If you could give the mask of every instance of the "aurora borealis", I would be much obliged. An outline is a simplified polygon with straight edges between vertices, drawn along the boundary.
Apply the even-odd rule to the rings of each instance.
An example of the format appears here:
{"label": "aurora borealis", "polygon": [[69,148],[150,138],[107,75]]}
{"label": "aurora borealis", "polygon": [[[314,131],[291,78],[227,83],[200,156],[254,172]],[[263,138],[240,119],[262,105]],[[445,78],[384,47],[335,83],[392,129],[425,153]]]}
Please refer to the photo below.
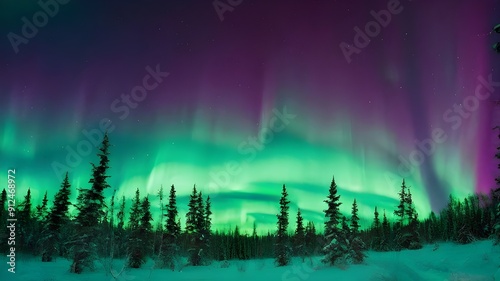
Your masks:
{"label": "aurora borealis", "polygon": [[[19,44],[17,54],[7,36],[11,32],[22,36],[23,16],[30,20],[42,6],[9,0],[0,4],[2,38],[0,45],[2,56],[0,90],[0,182],[6,182],[7,168],[17,169],[19,201],[30,186],[37,205],[46,189],[51,200],[60,185],[62,171],[68,168],[75,199],[77,187],[89,187],[90,162],[96,162],[94,146],[79,161],[67,155],[86,148],[87,136],[106,126],[112,144],[109,183],[119,196],[131,197],[137,187],[143,196],[148,192],[154,209],[159,202],[155,195],[162,184],[166,191],[172,183],[177,187],[181,214],[186,211],[187,197],[194,185],[213,199],[215,228],[251,226],[254,220],[262,231],[274,228],[281,186],[285,182],[290,196],[292,218],[299,206],[306,220],[314,220],[321,229],[323,204],[332,176],[336,179],[343,204],[341,210],[347,213],[353,200],[357,199],[361,215],[370,220],[375,205],[386,210],[390,219],[397,202],[397,191],[404,176],[412,191],[421,218],[445,205],[449,194],[462,197],[474,192],[489,192],[497,173],[494,155],[498,141],[492,128],[500,123],[494,101],[500,99],[498,85],[487,80],[500,81],[498,57],[490,47],[500,36],[489,32],[500,19],[494,1],[317,1],[220,1],[226,3],[240,3],[224,13],[222,22],[211,1],[145,1],[140,3],[121,1],[67,1],[27,43]],[[374,19],[373,13],[387,8],[389,4],[400,5],[400,13],[391,15],[390,22],[348,61],[339,46],[345,41],[350,47],[355,39],[357,26],[361,30]],[[423,159],[409,171],[401,165],[419,150]],[[442,140],[425,154],[425,142],[433,137]]]}

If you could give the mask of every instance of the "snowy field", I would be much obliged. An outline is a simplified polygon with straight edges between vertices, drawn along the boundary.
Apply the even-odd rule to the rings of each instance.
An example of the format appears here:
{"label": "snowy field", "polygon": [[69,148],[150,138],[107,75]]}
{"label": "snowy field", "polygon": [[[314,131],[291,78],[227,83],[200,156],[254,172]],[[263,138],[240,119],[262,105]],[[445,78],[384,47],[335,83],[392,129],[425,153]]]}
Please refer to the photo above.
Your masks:
{"label": "snowy field", "polygon": [[201,281],[215,280],[219,281],[266,281],[271,280],[275,281],[358,280],[464,280],[500,280],[500,246],[493,247],[491,241],[481,241],[467,245],[457,245],[449,243],[440,244],[436,251],[434,245],[427,245],[422,250],[380,253],[382,252],[367,252],[368,257],[362,265],[351,265],[345,268],[327,267],[321,264],[319,256],[308,260],[303,264],[298,259],[294,259],[292,265],[284,267],[274,267],[272,259],[241,261],[231,261],[227,264],[216,261],[209,266],[197,267],[186,267],[179,271],[173,272],[169,270],[151,269],[154,264],[150,261],[140,269],[128,269],[121,272],[123,261],[117,260],[113,262],[113,269],[109,268],[109,262],[96,262],[96,268],[94,272],[86,272],[80,275],[72,274],[67,271],[71,262],[62,258],[53,263],[43,263],[34,258],[24,258],[17,261],[15,274],[7,272],[7,263],[2,263],[4,268],[0,274],[0,280],[45,281],[69,281],[73,280],[90,281],[140,281],[144,280]]}

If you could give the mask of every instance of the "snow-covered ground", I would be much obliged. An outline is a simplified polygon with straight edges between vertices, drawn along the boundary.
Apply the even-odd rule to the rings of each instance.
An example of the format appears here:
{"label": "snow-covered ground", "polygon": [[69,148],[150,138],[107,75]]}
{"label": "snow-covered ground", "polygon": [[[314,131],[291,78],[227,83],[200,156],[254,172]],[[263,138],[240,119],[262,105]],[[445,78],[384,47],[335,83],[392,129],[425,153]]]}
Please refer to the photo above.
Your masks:
{"label": "snow-covered ground", "polygon": [[23,258],[17,261],[15,275],[7,271],[8,265],[3,261],[3,268],[0,273],[0,280],[47,281],[69,281],[73,280],[106,281],[179,280],[200,281],[204,280],[231,281],[266,281],[271,280],[275,281],[358,280],[457,280],[500,280],[500,246],[492,246],[492,241],[482,241],[467,245],[457,245],[449,243],[440,244],[436,251],[434,245],[427,245],[422,250],[380,253],[376,252],[367,252],[368,257],[362,265],[350,265],[345,268],[331,267],[324,266],[320,261],[321,257],[315,257],[302,264],[299,259],[294,259],[292,265],[284,267],[275,267],[272,259],[241,261],[229,261],[229,266],[225,267],[223,262],[214,261],[210,266],[196,267],[186,267],[179,271],[173,272],[169,270],[151,269],[154,263],[148,262],[142,269],[127,269],[121,272],[123,261],[113,261],[113,269],[109,269],[109,263],[101,261],[96,263],[96,268],[94,272],[88,272],[78,275],[67,272],[71,261],[60,259],[52,263],[43,263],[34,258]]}

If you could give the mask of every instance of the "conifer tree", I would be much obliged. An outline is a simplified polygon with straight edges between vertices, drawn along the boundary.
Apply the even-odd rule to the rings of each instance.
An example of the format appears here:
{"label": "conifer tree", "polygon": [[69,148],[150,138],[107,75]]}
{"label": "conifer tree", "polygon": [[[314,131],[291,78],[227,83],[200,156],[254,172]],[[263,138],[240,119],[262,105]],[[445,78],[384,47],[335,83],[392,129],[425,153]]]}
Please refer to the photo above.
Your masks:
{"label": "conifer tree", "polygon": [[363,262],[366,256],[367,255],[363,252],[366,248],[365,244],[361,238],[359,237],[357,233],[351,233],[351,236],[349,252],[349,258],[353,263],[358,264]]}
{"label": "conifer tree", "polygon": [[259,237],[257,233],[257,226],[255,221],[253,222],[252,233],[252,237],[251,235],[252,241],[252,247],[253,249],[252,254],[252,258],[256,258],[260,256],[259,253],[258,247],[259,245]]}
{"label": "conifer tree", "polygon": [[208,247],[208,233],[206,232],[205,215],[205,209],[202,192],[200,190],[196,198],[196,206],[195,235],[195,241],[194,245],[196,250],[192,252],[192,258],[193,265],[201,265],[206,262]]}
{"label": "conifer tree", "polygon": [[380,226],[379,211],[378,213],[377,206],[375,206],[374,215],[374,220],[373,225],[375,229],[378,229]]}
{"label": "conifer tree", "polygon": [[[346,236],[347,243],[349,246],[349,252],[348,256],[349,260],[355,263],[362,263],[366,255],[362,252],[365,250],[365,245],[359,236],[359,229],[360,227],[359,222],[358,209],[356,200],[355,198],[352,207],[351,215],[350,230],[348,227],[344,232]],[[347,224],[345,216],[344,215],[342,222],[343,229]]]}
{"label": "conifer tree", "polygon": [[372,235],[373,235],[371,243],[372,243],[371,248],[375,250],[380,251],[381,249],[382,235],[381,226],[378,209],[376,205],[375,207],[374,212],[374,218],[372,228]]}
{"label": "conifer tree", "polygon": [[305,229],[303,223],[303,218],[301,214],[300,207],[297,212],[296,222],[296,226],[294,238],[294,249],[295,255],[296,255],[302,258],[303,262],[305,258],[306,247],[305,242]]}
{"label": "conifer tree", "polygon": [[390,234],[391,230],[390,229],[390,225],[386,215],[386,213],[384,209],[382,224],[382,235],[380,245],[380,250],[383,251],[388,251],[389,249],[389,240],[391,235]]}
{"label": "conifer tree", "polygon": [[140,232],[139,230],[141,239],[143,255],[146,256],[152,253],[153,248],[147,246],[152,244],[152,236],[153,226],[151,222],[153,219],[152,214],[150,208],[150,204],[148,196],[145,196],[141,204]]}
{"label": "conifer tree", "polygon": [[[0,198],[0,219],[2,223],[6,220],[7,216],[7,207],[8,203],[7,198],[7,193],[5,189],[6,188],[4,188],[1,193]],[[4,226],[2,225],[0,225],[0,226]]]}
{"label": "conifer tree", "polygon": [[1,193],[0,198],[0,219],[3,223],[4,222],[7,216],[7,211],[6,213],[7,207],[7,193],[5,189],[6,188],[4,188]]}
{"label": "conifer tree", "polygon": [[351,228],[350,230],[348,220],[346,216],[342,216],[341,222],[341,226],[342,234],[347,238],[349,235],[351,231]]}
{"label": "conifer tree", "polygon": [[455,238],[454,231],[455,227],[454,225],[455,223],[453,206],[454,204],[454,199],[450,193],[449,197],[449,201],[445,212],[446,218],[446,236],[448,241],[453,241]]}
{"label": "conifer tree", "polygon": [[186,214],[186,221],[185,230],[188,235],[189,235],[193,234],[196,228],[197,208],[197,201],[198,193],[196,187],[197,186],[194,186],[188,203],[188,211]]}
{"label": "conifer tree", "polygon": [[7,198],[7,193],[5,189],[6,188],[4,188],[1,193],[0,198],[0,209],[1,211],[0,216],[3,216],[4,213],[6,208]]}
{"label": "conifer tree", "polygon": [[407,203],[406,194],[406,187],[404,178],[402,184],[401,189],[402,190],[398,193],[400,201],[399,205],[397,207],[397,211],[396,209],[394,213],[399,219],[398,224],[398,228],[400,229],[404,226],[405,222],[405,218],[407,213],[406,208]]}
{"label": "conifer tree", "polygon": [[129,223],[128,226],[130,231],[130,235],[128,239],[127,246],[128,259],[127,260],[127,265],[132,268],[139,268],[145,261],[142,249],[143,246],[141,242],[141,234],[140,225],[142,213],[141,206],[139,189],[136,189],[135,196],[130,213]]}
{"label": "conifer tree", "polygon": [[418,249],[422,248],[420,240],[420,235],[418,229],[418,214],[415,208],[413,203],[411,191],[408,186],[408,190],[406,198],[406,213],[409,220],[409,225],[408,223],[407,231],[405,234],[408,244],[407,249]]}
{"label": "conifer tree", "polygon": [[231,244],[232,252],[231,257],[234,258],[243,259],[243,256],[241,250],[242,249],[240,233],[239,228],[236,224],[232,237],[233,239]]}
{"label": "conifer tree", "polygon": [[34,219],[32,211],[31,191],[29,187],[26,194],[24,197],[24,201],[18,206],[19,210],[18,214],[19,230],[19,238],[18,240],[23,247],[22,249],[33,249],[35,245],[34,232]]}
{"label": "conifer tree", "polygon": [[89,181],[91,185],[91,189],[81,189],[78,198],[76,222],[77,227],[76,234],[73,238],[72,244],[73,262],[70,271],[74,273],[81,273],[86,268],[93,268],[93,264],[97,251],[95,246],[100,237],[98,237],[98,229],[104,215],[104,209],[105,205],[103,191],[110,186],[107,182],[108,177],[107,172],[109,168],[109,149],[110,145],[107,132],[106,131],[101,146],[97,155],[99,158],[99,165],[92,163],[92,175]]}
{"label": "conifer tree", "polygon": [[69,182],[68,174],[67,172],[58,192],[56,194],[54,198],[53,204],[47,216],[46,224],[42,232],[42,237],[41,241],[42,247],[42,262],[49,262],[53,260],[53,256],[57,254],[62,255],[62,247],[65,240],[62,230],[64,226],[68,224],[69,220],[68,212],[70,204],[71,186]]}
{"label": "conifer tree", "polygon": [[36,249],[30,249],[33,253],[33,251],[37,254],[43,252],[44,247],[41,243],[43,229],[46,222],[47,217],[48,213],[48,206],[47,191],[46,191],[42,200],[41,204],[39,204],[35,207],[35,211],[33,215],[33,225],[31,226],[32,230],[32,239],[36,245]]}
{"label": "conifer tree", "polygon": [[201,192],[197,192],[196,187],[194,187],[188,205],[189,210],[186,216],[186,232],[188,236],[188,240],[191,246],[188,250],[189,254],[188,260],[190,264],[194,266],[198,266],[203,264],[206,253],[207,248],[206,241],[204,236],[205,226],[205,207],[204,207],[202,194]]}
{"label": "conifer tree", "polygon": [[[212,216],[211,205],[210,196],[207,196],[205,203],[205,208],[203,214],[203,229],[202,233],[203,237],[205,246],[206,257],[208,258],[208,253],[210,252],[211,242],[212,233],[211,230],[211,214]],[[201,192],[200,195],[201,197]]]}
{"label": "conifer tree", "polygon": [[135,194],[135,196],[132,202],[132,206],[130,212],[129,222],[128,226],[130,230],[138,229],[139,227],[141,211],[140,206],[140,192],[138,188],[137,187]]}
{"label": "conifer tree", "polygon": [[395,241],[397,250],[403,249],[417,249],[421,248],[420,240],[418,230],[418,215],[413,205],[412,195],[410,188],[406,186],[404,178],[403,180],[401,190],[398,194],[399,194],[400,202],[397,208],[393,213],[400,218],[395,229],[396,235]]}
{"label": "conifer tree", "polygon": [[125,196],[122,196],[122,198],[118,213],[117,214],[118,223],[117,226],[118,229],[122,229],[124,228],[124,224],[125,218],[124,220],[125,214]]}
{"label": "conifer tree", "polygon": [[[6,188],[4,188],[1,193],[0,198],[0,229],[6,229],[7,223],[7,218],[8,214],[6,210],[7,210],[8,201],[7,200],[7,193],[5,189]],[[7,252],[7,250],[10,246],[6,243],[1,243],[0,246],[0,253]],[[0,231],[0,241],[7,241],[7,235],[8,235],[6,231]]]}
{"label": "conifer tree", "polygon": [[275,261],[278,266],[284,266],[289,264],[290,258],[290,248],[289,244],[287,231],[289,223],[288,214],[290,201],[287,199],[288,195],[285,184],[283,185],[281,194],[280,205],[280,211],[277,215],[277,230],[275,250]]}
{"label": "conifer tree", "polygon": [[[500,174],[496,179],[495,177],[496,184],[496,188],[493,193],[493,202],[492,202],[494,214],[494,220],[493,233],[497,244],[500,243]],[[500,146],[498,146],[497,149],[495,156],[499,161],[500,159]],[[498,163],[497,167],[500,171],[500,163]],[[500,130],[499,130],[498,139],[500,139]],[[500,127],[496,126],[495,129],[500,129]]]}
{"label": "conifer tree", "polygon": [[205,203],[204,222],[204,227],[208,235],[210,235],[211,229],[211,214],[212,216],[211,205],[210,196],[207,196],[206,202]]}
{"label": "conifer tree", "polygon": [[110,208],[109,206],[110,212],[110,222],[109,222],[111,227],[114,227],[114,215],[115,209],[114,211],[115,203],[116,189],[115,191],[114,189],[113,194],[110,200]]}
{"label": "conifer tree", "polygon": [[306,226],[305,229],[305,252],[307,256],[312,256],[310,255],[316,254],[316,248],[315,250],[316,244],[316,231],[314,223],[312,221],[308,221]]}
{"label": "conifer tree", "polygon": [[180,226],[177,222],[178,211],[176,201],[176,191],[174,185],[172,185],[170,190],[169,197],[169,201],[166,207],[167,212],[165,216],[166,216],[166,227],[163,239],[162,249],[160,253],[161,265],[160,267],[165,267],[174,270],[179,256],[179,245],[178,247],[180,231]]}
{"label": "conifer tree", "polygon": [[356,200],[355,198],[352,205],[351,218],[350,226],[351,228],[351,232],[355,234],[356,235],[358,234],[360,226],[359,223],[358,209]]}
{"label": "conifer tree", "polygon": [[48,212],[48,206],[47,191],[46,191],[42,200],[42,204],[37,206],[36,207],[36,212],[35,219],[40,222],[41,222],[46,219]]}
{"label": "conifer tree", "polygon": [[473,224],[470,205],[469,200],[465,197],[463,207],[463,211],[459,214],[460,218],[457,219],[457,227],[456,242],[460,243],[461,244],[467,244],[472,242],[476,239],[473,236],[471,229],[471,225]]}
{"label": "conifer tree", "polygon": [[161,253],[163,249],[162,248],[164,244],[163,242],[164,234],[164,227],[163,220],[165,216],[165,208],[163,204],[164,192],[163,187],[161,184],[160,188],[156,194],[159,200],[159,206],[160,212],[159,219],[156,223],[156,227],[155,232],[153,244],[153,254],[157,255],[158,259],[156,261],[155,266],[160,266],[162,267],[163,265],[161,261]]}
{"label": "conifer tree", "polygon": [[325,224],[325,240],[327,241],[327,245],[322,249],[325,255],[322,261],[327,264],[334,265],[338,259],[345,257],[348,251],[346,243],[345,236],[338,226],[341,218],[339,207],[341,204],[340,199],[340,195],[337,195],[337,186],[334,178],[333,178],[329,189],[329,193],[326,200],[323,202],[327,203],[327,209],[324,211],[326,219]]}
{"label": "conifer tree", "polygon": [[407,192],[405,198],[406,207],[405,208],[406,217],[408,218],[409,222],[410,225],[412,223],[410,222],[414,219],[415,215],[415,211],[416,213],[413,203],[413,201],[411,192],[410,187],[407,187]]}
{"label": "conifer tree", "polygon": [[28,221],[32,219],[32,208],[31,195],[31,191],[29,187],[24,198],[24,200],[19,206],[19,217],[20,219]]}

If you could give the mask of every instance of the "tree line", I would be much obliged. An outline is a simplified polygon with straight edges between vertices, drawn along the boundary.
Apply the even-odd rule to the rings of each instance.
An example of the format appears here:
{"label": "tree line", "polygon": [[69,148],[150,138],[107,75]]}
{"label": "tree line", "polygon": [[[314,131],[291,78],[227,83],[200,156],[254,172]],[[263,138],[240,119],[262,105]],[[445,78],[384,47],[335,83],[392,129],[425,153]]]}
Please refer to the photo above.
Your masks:
{"label": "tree line", "polygon": [[[17,208],[18,224],[16,242],[18,251],[39,256],[42,262],[50,262],[60,257],[72,260],[70,272],[80,273],[87,269],[93,269],[97,260],[118,258],[126,260],[126,265],[131,268],[139,268],[149,259],[153,259],[155,268],[181,269],[185,265],[182,258],[187,258],[187,264],[193,266],[206,265],[215,260],[228,262],[235,259],[274,258],[277,266],[288,265],[292,257],[300,257],[302,261],[313,256],[323,255],[323,262],[330,265],[363,263],[367,250],[384,251],[398,251],[404,249],[420,249],[425,244],[448,241],[464,244],[480,239],[494,238],[500,242],[500,177],[496,178],[497,188],[489,194],[475,194],[461,200],[450,195],[447,207],[437,214],[432,212],[425,218],[420,218],[412,198],[411,189],[403,179],[398,195],[399,203],[394,210],[380,210],[374,206],[373,221],[370,225],[361,226],[356,198],[352,203],[349,218],[340,212],[341,201],[335,178],[331,181],[325,200],[326,206],[323,234],[317,231],[313,221],[304,221],[300,208],[296,212],[296,223],[292,232],[289,227],[290,203],[286,186],[282,186],[276,230],[260,236],[255,223],[251,234],[240,232],[238,226],[231,230],[212,230],[210,196],[205,196],[194,186],[190,195],[183,228],[178,211],[175,185],[170,186],[168,198],[165,203],[163,186],[157,193],[160,203],[161,217],[156,226],[152,224],[153,218],[148,194],[142,196],[137,188],[129,210],[129,219],[125,221],[126,201],[124,196],[117,199],[114,193],[107,203],[102,192],[111,186],[107,183],[109,163],[109,139],[106,133],[97,155],[99,159],[98,164],[92,164],[90,188],[79,188],[76,203],[69,202],[72,192],[68,172],[50,205],[46,192],[40,204],[33,208],[30,188]],[[0,195],[0,227],[6,230],[7,214],[7,194],[5,188]],[[397,217],[396,221],[389,221],[386,212],[391,212]],[[70,206],[75,206],[76,216],[71,216],[69,212]],[[8,250],[6,243],[1,243],[2,253]],[[0,239],[6,241],[7,233],[2,231]],[[500,160],[500,146],[495,156]]]}

